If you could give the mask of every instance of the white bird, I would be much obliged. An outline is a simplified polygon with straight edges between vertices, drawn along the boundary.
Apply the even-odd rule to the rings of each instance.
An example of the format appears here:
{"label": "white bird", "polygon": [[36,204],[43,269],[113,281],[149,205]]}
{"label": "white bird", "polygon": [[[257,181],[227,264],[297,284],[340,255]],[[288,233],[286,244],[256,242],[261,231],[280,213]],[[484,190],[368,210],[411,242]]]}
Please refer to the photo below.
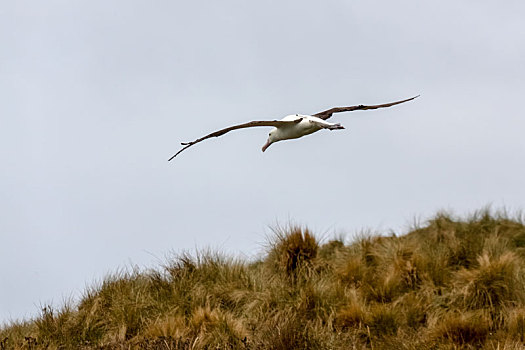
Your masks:
{"label": "white bird", "polygon": [[183,151],[191,146],[209,138],[220,136],[234,130],[253,127],[270,126],[274,127],[269,133],[267,141],[262,148],[263,153],[272,143],[284,140],[298,138],[313,133],[322,129],[334,130],[345,129],[340,123],[330,123],[326,121],[335,113],[358,110],[367,110],[388,107],[415,99],[420,96],[419,95],[403,100],[384,104],[367,106],[363,105],[359,105],[346,107],[336,107],[311,115],[300,115],[302,114],[289,115],[279,120],[271,120],[253,121],[228,127],[214,132],[190,142],[181,143],[184,147],[171,157],[168,161],[170,161]]}

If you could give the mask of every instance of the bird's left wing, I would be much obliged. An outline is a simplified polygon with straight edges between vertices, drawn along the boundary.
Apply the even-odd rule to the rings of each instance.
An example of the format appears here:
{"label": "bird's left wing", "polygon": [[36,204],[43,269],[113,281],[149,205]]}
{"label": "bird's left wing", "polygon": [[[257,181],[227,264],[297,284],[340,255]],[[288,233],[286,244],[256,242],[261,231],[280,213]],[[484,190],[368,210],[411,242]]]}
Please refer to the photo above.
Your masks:
{"label": "bird's left wing", "polygon": [[399,101],[388,103],[377,105],[370,105],[368,106],[364,105],[360,105],[345,107],[335,107],[312,115],[319,118],[325,120],[329,119],[334,113],[350,111],[359,110],[366,110],[382,108],[389,107],[398,104],[404,103],[419,97],[419,95],[408,99]]}
{"label": "bird's left wing", "polygon": [[195,144],[205,140],[209,138],[221,136],[229,132],[234,130],[246,128],[267,126],[274,127],[279,127],[296,124],[302,120],[302,118],[298,118],[298,119],[290,121],[275,120],[267,121],[253,121],[249,122],[228,127],[211,133],[207,135],[197,139],[191,142],[181,143],[181,145],[185,146],[170,158],[167,160],[170,161],[183,151],[188,148]]}

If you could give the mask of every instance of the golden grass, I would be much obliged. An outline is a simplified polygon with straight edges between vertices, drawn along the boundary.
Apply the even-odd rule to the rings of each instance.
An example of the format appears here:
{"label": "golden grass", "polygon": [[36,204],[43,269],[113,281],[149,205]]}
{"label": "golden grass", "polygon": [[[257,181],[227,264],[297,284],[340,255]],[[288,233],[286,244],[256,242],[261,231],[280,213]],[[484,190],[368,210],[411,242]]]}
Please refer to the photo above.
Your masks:
{"label": "golden grass", "polygon": [[159,270],[141,271],[137,269],[115,273],[87,290],[81,301],[56,308],[44,306],[40,315],[32,320],[8,323],[0,328],[0,349],[327,349],[519,349],[525,347],[525,287],[524,272],[525,228],[523,221],[484,210],[463,221],[442,213],[403,236],[365,235],[348,244],[337,238],[322,245],[310,230],[298,227],[277,228],[270,239],[266,256],[257,261],[240,261],[212,252],[202,252],[194,256],[186,254],[171,259]]}

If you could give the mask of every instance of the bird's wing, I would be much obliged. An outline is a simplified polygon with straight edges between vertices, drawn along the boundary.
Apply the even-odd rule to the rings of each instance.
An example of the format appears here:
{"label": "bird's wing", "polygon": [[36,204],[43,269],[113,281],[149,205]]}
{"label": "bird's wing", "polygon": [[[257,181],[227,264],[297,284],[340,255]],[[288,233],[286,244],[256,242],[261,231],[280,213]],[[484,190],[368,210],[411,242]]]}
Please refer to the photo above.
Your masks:
{"label": "bird's wing", "polygon": [[407,99],[399,101],[384,104],[367,106],[365,105],[360,105],[345,107],[335,107],[312,115],[324,120],[328,119],[335,113],[350,111],[359,110],[365,110],[382,108],[389,107],[394,105],[403,103],[414,99],[420,96],[418,94],[417,96]]}
{"label": "bird's wing", "polygon": [[195,144],[210,138],[214,137],[218,137],[227,133],[234,130],[253,127],[260,127],[264,126],[279,127],[296,124],[302,120],[302,118],[297,118],[299,119],[288,121],[277,120],[265,121],[253,121],[249,122],[228,127],[211,133],[207,135],[197,139],[191,142],[181,143],[184,147],[171,157],[168,161],[170,161],[183,151],[188,148]]}

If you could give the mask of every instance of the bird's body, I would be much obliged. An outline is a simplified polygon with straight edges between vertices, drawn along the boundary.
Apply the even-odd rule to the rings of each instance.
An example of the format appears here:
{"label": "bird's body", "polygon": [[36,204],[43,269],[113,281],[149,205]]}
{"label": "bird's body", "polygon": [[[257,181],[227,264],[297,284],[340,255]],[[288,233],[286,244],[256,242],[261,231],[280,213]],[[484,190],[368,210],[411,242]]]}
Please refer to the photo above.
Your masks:
{"label": "bird's body", "polygon": [[388,107],[415,99],[419,95],[408,99],[379,105],[373,105],[369,106],[361,105],[346,107],[337,107],[311,115],[294,114],[286,116],[280,120],[253,121],[228,127],[214,132],[188,143],[182,143],[184,147],[169,159],[169,161],[176,157],[180,153],[189,147],[195,144],[212,137],[217,137],[234,130],[245,128],[265,126],[272,126],[273,128],[270,132],[266,143],[262,148],[263,153],[272,143],[284,140],[299,138],[313,133],[322,129],[334,130],[345,129],[340,123],[331,123],[326,121],[335,113],[358,110],[364,110]]}
{"label": "bird's body", "polygon": [[294,115],[288,115],[281,119],[281,121],[294,121],[300,119],[300,121],[296,124],[286,125],[280,128],[274,127],[269,133],[278,132],[283,139],[293,139],[301,137],[312,133],[321,129],[313,123],[309,122],[310,121],[306,118],[310,116],[296,114]]}
{"label": "bird's body", "polygon": [[300,138],[318,131],[324,128],[331,130],[344,129],[344,127],[339,124],[329,123],[315,116],[295,114],[296,115],[289,115],[281,119],[281,121],[292,122],[292,123],[284,125],[280,127],[275,127],[270,131],[267,143],[263,146],[262,151],[264,152],[272,143],[283,140]]}
{"label": "bird's body", "polygon": [[[327,122],[315,116],[295,114],[296,115],[289,115],[281,119],[283,121],[293,121],[302,118],[302,120],[297,124],[290,126],[286,126],[282,127],[282,133],[286,135],[285,139],[292,139],[297,138],[311,134],[324,128],[329,129],[345,129],[339,124],[335,124]],[[273,131],[278,130],[278,128],[274,128]]]}

